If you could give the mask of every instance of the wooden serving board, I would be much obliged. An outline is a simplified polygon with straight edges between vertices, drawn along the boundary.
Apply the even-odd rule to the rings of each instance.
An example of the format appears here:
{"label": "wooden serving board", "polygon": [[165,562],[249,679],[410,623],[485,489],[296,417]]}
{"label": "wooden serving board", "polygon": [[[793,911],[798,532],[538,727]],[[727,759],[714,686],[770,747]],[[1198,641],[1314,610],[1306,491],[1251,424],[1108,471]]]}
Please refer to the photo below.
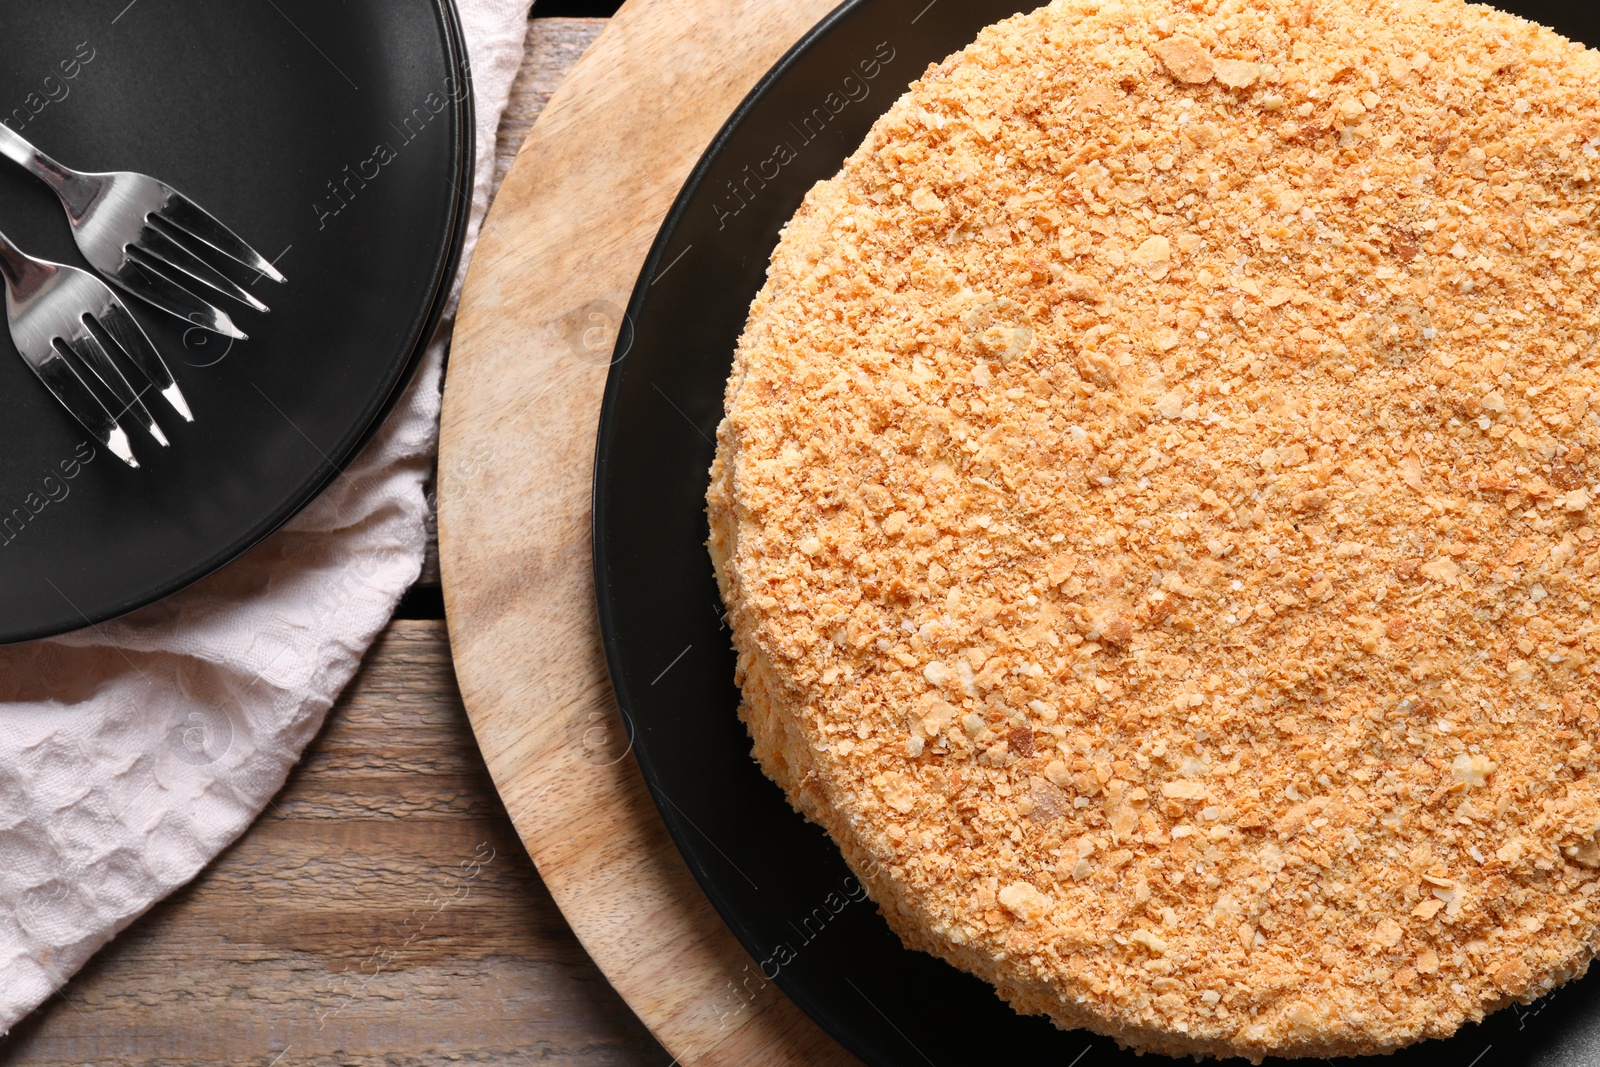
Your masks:
{"label": "wooden serving board", "polygon": [[511,818],[556,902],[599,967],[660,1041],[686,1065],[825,1065],[857,1062],[768,983],[707,902],[666,833],[627,747],[606,672],[594,604],[590,541],[592,459],[599,405],[621,313],[658,227],[690,170],[732,110],[776,60],[832,7],[833,0],[629,0],[552,98],[530,134],[485,224],[463,297],[445,391],[439,482],[439,536],[445,600],[458,679],[480,745]]}

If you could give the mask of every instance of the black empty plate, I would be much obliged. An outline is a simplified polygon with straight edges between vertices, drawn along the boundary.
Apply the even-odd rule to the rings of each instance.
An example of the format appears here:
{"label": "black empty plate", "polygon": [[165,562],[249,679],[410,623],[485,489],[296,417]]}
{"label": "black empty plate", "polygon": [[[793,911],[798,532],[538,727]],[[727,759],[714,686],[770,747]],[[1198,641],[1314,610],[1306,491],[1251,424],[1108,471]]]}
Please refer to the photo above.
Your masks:
{"label": "black empty plate", "polygon": [[[605,398],[597,456],[594,540],[600,614],[615,691],[633,732],[634,750],[668,828],[708,896],[758,963],[717,995],[726,1028],[734,1026],[766,982],[775,982],[828,1031],[871,1064],[911,1067],[1005,1063],[1090,1067],[1164,1061],[1118,1051],[1112,1042],[1015,1014],[987,985],[929,956],[905,950],[860,892],[831,840],[792,811],[750,758],[750,740],[738,719],[733,656],[706,550],[705,487],[734,348],[782,227],[814,181],[832,176],[881,113],[925,67],[970,42],[981,28],[1031,4],[1012,0],[859,0],[831,15],[763,81],[714,142],[672,210],[641,275]],[[1383,1062],[1397,1067],[1589,1067],[1600,1062],[1600,979],[1565,986],[1538,1005],[1508,1009],[1446,1041],[1417,1045]],[[1510,5],[1581,40],[1600,41],[1600,11],[1590,5]]]}
{"label": "black empty plate", "polygon": [[[0,329],[0,643],[46,636],[104,620],[178,590],[236,557],[293,516],[350,459],[388,407],[437,323],[458,260],[469,207],[473,130],[465,51],[451,0],[267,0],[222,4],[209,0],[0,0],[0,119],[70,167],[149,172],[189,194],[281,267],[290,284],[254,284],[272,314],[229,308],[251,340],[230,344],[128,301],[162,349],[197,417],[187,426],[152,393],[146,398],[173,443],[167,450],[125,422],[143,468],[134,471],[91,443],[15,355],[8,333]],[[60,207],[49,189],[8,164],[0,164],[0,228],[31,254],[82,266]]]}

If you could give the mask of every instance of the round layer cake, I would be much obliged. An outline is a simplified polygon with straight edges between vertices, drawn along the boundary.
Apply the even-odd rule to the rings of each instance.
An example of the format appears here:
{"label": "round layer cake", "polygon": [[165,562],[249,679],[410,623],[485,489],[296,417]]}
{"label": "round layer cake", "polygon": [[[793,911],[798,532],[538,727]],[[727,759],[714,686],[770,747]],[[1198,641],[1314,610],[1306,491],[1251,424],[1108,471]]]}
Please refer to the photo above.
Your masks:
{"label": "round layer cake", "polygon": [[1383,1051],[1438,1035],[1585,972],[1597,941],[1600,680],[1597,335],[1600,71],[1597,55],[1521,19],[1456,0],[1064,0],[997,25],[911,86],[834,179],[816,186],[783,236],[737,352],[709,497],[713,553],[730,613],[754,754],[799,810],[829,830],[902,940],[990,981],[1015,1008],[1163,1053],[1320,1056]]}

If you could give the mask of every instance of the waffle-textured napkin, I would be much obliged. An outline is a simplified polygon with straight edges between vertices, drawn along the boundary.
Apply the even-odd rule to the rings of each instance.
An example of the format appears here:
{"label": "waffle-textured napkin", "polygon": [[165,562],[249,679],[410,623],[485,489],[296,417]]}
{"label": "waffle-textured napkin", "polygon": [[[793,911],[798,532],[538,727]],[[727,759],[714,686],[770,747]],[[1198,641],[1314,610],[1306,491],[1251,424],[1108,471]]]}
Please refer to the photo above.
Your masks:
{"label": "waffle-textured napkin", "polygon": [[[425,546],[424,480],[435,452],[446,329],[442,329],[390,418],[354,464],[294,522],[241,560],[179,595],[110,624],[47,641],[0,650],[0,1035],[51,995],[97,950],[160,899],[187,882],[246,829],[273,797],[404,592],[418,577]],[[497,127],[523,56],[529,0],[458,0],[472,68],[476,107],[477,165],[469,254],[486,206]]]}

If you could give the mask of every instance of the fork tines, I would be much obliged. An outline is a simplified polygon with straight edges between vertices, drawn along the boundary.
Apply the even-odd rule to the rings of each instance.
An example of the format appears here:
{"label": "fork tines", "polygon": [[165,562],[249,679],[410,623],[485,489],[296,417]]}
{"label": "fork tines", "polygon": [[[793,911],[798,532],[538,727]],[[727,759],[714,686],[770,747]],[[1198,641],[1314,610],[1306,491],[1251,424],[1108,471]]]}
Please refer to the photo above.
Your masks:
{"label": "fork tines", "polygon": [[180,237],[166,233],[164,227],[174,227],[159,215],[151,215],[138,240],[129,249],[129,254],[143,265],[181,286],[187,281],[205,286],[261,312],[268,312],[268,306],[178,242]]}
{"label": "fork tines", "polygon": [[139,464],[133,453],[128,436],[102,402],[88,387],[66,354],[66,346],[58,341],[48,356],[31,365],[42,382],[62,406],[88,430],[92,436],[132,468],[138,468]]}
{"label": "fork tines", "polygon": [[227,313],[212,303],[214,292],[262,313],[270,308],[202,257],[219,255],[280,283],[286,279],[275,267],[219,221],[176,190],[166,187],[159,207],[145,216],[136,236],[123,247],[116,262],[97,262],[100,269],[133,295],[173,315],[217,333],[242,340],[248,338]]}
{"label": "fork tines", "polygon": [[[116,410],[113,415],[119,422],[124,413],[143,426],[159,444],[166,447],[169,443],[160,427],[122,371],[115,363],[101,340],[88,328],[79,335],[69,339],[57,339],[58,348],[63,347],[78,359],[80,365],[87,367],[110,395]],[[85,317],[85,325],[92,321]]]}
{"label": "fork tines", "polygon": [[118,363],[119,359],[131,364],[187,423],[194,420],[186,400],[162,358],[131,314],[113,299],[101,309],[98,318],[86,311],[73,335],[55,338],[53,346],[58,355],[68,358],[64,366],[82,389],[76,389],[58,373],[60,388],[47,379],[46,385],[78,420],[130,466],[137,467],[127,435],[119,425],[125,415],[144,427],[153,439],[165,448],[170,442],[142,399],[143,388],[137,388]]}
{"label": "fork tines", "polygon": [[186,422],[194,422],[193,415],[170,370],[149,338],[133,316],[121,303],[113,299],[102,311],[98,323],[134,365]]}
{"label": "fork tines", "polygon": [[187,197],[169,187],[169,195],[157,217],[235,261],[278,283],[285,283],[286,279],[273,264],[264,258],[226,226]]}

